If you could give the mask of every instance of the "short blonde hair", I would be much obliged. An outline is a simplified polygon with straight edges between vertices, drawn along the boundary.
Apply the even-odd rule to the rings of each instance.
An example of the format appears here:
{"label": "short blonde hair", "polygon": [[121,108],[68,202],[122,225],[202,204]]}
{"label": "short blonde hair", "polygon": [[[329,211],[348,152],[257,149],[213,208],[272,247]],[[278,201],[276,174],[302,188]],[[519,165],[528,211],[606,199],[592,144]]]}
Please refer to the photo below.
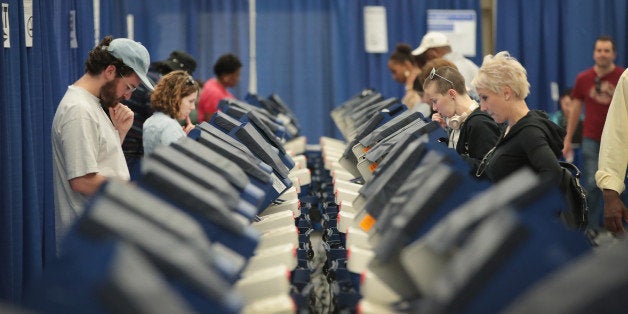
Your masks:
{"label": "short blonde hair", "polygon": [[151,105],[154,110],[162,112],[177,120],[180,110],[180,106],[181,100],[199,90],[199,84],[187,72],[180,70],[176,70],[165,75],[159,80],[151,97]]}
{"label": "short blonde hair", "polygon": [[502,93],[502,88],[507,86],[513,91],[515,98],[524,99],[530,94],[530,84],[527,78],[527,72],[523,66],[513,57],[506,51],[502,51],[494,55],[488,55],[484,57],[483,63],[472,83],[478,89],[485,89],[497,94]]}

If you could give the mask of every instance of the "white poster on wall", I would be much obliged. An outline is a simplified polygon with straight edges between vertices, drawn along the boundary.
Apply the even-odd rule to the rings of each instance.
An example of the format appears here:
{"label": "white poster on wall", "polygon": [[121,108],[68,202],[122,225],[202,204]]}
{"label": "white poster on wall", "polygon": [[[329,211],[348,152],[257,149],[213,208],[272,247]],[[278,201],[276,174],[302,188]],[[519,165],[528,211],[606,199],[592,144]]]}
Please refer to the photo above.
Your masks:
{"label": "white poster on wall", "polygon": [[126,18],[127,36],[128,39],[134,40],[134,15],[132,14],[127,14]]}
{"label": "white poster on wall", "polygon": [[93,0],[93,10],[94,30],[94,38],[95,42],[94,46],[97,46],[100,42],[100,0]]}
{"label": "white poster on wall", "polygon": [[474,57],[476,54],[476,38],[477,18],[475,10],[427,10],[427,17],[428,31],[436,31],[444,33],[448,38],[451,44],[453,50],[469,57]]}
{"label": "white poster on wall", "polygon": [[78,48],[78,44],[76,28],[76,11],[74,10],[70,10],[69,15],[69,26],[70,48],[74,49]]}
{"label": "white poster on wall", "polygon": [[33,0],[23,0],[24,16],[25,38],[25,47],[33,47]]}
{"label": "white poster on wall", "polygon": [[367,53],[384,53],[388,52],[387,29],[386,10],[384,6],[364,6],[364,23],[365,45],[365,49]]}
{"label": "white poster on wall", "polygon": [[9,15],[9,4],[7,3],[2,3],[2,20],[3,40],[3,44],[4,48],[10,48],[10,36]]}

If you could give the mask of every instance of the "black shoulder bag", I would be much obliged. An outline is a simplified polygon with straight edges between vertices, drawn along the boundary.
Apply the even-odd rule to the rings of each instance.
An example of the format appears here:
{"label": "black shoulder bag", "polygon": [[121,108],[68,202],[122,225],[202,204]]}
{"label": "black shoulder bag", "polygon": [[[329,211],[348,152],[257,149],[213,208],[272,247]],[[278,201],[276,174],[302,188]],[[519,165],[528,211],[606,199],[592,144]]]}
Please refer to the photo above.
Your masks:
{"label": "black shoulder bag", "polygon": [[561,189],[569,207],[569,209],[561,212],[561,217],[568,227],[570,227],[582,230],[586,229],[588,221],[588,208],[586,198],[587,192],[581,185],[579,181],[581,174],[580,170],[576,166],[571,163],[559,161],[559,163],[563,170],[561,185]]}

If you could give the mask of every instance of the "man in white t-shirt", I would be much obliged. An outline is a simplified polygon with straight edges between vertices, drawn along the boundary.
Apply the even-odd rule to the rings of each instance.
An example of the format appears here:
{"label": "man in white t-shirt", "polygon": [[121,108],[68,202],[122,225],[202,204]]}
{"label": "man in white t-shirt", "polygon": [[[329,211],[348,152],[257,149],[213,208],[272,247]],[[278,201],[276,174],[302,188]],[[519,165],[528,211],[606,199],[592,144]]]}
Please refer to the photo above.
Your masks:
{"label": "man in white t-shirt", "polygon": [[472,81],[477,74],[479,68],[475,63],[458,52],[452,51],[452,50],[448,37],[443,33],[431,31],[425,34],[422,39],[420,44],[416,49],[412,51],[412,54],[416,56],[423,56],[426,62],[436,58],[443,58],[455,64],[458,70],[463,76],[470,96],[478,101],[477,93],[472,83]]}
{"label": "man in white t-shirt", "polygon": [[[150,57],[146,48],[139,43],[129,39],[106,36],[90,53],[85,65],[86,73],[69,87],[59,104],[53,120],[51,137],[53,160],[53,173],[55,204],[55,226],[58,252],[61,238],[66,234],[70,226],[82,212],[86,201],[109,177],[129,181],[129,174],[121,147],[121,143],[132,125],[134,113],[119,101],[128,99],[140,83],[152,89],[152,85],[146,76],[150,61]],[[105,111],[109,112],[110,119]]]}

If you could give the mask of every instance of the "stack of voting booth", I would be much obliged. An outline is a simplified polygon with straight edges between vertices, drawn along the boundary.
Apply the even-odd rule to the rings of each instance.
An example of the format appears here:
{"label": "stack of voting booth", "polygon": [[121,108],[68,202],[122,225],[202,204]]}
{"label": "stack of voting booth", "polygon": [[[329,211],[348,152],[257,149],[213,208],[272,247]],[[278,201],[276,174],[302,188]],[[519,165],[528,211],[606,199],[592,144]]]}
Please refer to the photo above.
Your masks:
{"label": "stack of voting booth", "polygon": [[108,180],[86,206],[84,211],[60,245],[60,256],[28,293],[28,303],[31,308],[48,313],[92,312],[105,313],[294,313],[308,297],[299,297],[308,280],[308,256],[312,256],[308,231],[311,227],[308,215],[301,210],[299,196],[311,182],[305,154],[306,142],[294,115],[276,94],[264,99],[256,95],[249,95],[250,102],[223,100],[219,105],[221,110],[210,121],[199,124],[189,135],[167,146],[158,147],[152,154],[143,158],[140,181],[133,183]]}
{"label": "stack of voting booth", "polygon": [[596,308],[618,309],[612,298],[625,284],[627,276],[610,276],[595,269],[596,262],[619,271],[625,252],[594,254],[583,232],[567,228],[559,218],[566,205],[558,189],[543,182],[526,168],[495,184],[479,180],[471,174],[471,167],[446,144],[447,133],[439,124],[409,109],[395,98],[386,98],[372,89],[365,89],[332,110],[331,117],[344,139],[322,137],[317,145],[308,145],[295,115],[276,94],[265,98],[250,93],[244,101],[224,99],[210,122],[201,123],[186,137],[158,149],[142,160],[141,179],[135,183],[109,181],[97,192],[61,245],[61,255],[29,292],[27,302],[33,309],[51,313],[89,312],[100,313],[396,313],[595,312]]}
{"label": "stack of voting booth", "polygon": [[[335,310],[356,310],[363,313],[492,313],[504,311],[525,312],[526,306],[536,306],[537,311],[544,311],[543,304],[554,302],[555,309],[573,309],[563,292],[562,298],[552,299],[532,290],[539,286],[546,292],[554,286],[543,283],[571,263],[591,256],[591,247],[583,232],[569,229],[559,218],[566,204],[558,189],[543,182],[529,169],[522,169],[497,184],[480,181],[471,174],[471,168],[455,151],[446,147],[447,134],[439,125],[406,108],[395,99],[385,99],[377,92],[367,89],[343,103],[330,114],[345,139],[321,138],[321,152],[332,177],[338,210],[334,217],[330,217],[323,237],[328,252],[327,271],[331,283]],[[600,305],[602,298],[590,296],[587,300]],[[588,293],[595,295],[590,288],[582,288]]]}

